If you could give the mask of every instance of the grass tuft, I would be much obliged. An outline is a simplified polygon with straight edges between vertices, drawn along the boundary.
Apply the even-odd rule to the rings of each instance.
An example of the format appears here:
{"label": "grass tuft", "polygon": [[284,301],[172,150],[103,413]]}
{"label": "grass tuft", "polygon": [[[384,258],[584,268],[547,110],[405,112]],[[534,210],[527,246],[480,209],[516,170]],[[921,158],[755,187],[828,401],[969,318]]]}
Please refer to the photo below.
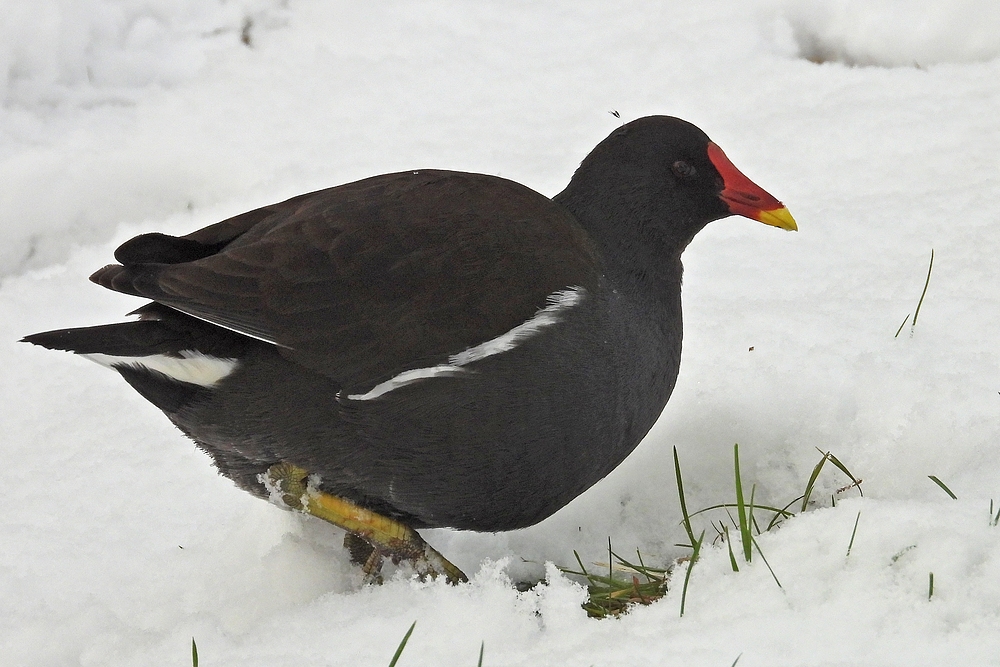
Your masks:
{"label": "grass tuft", "polygon": [[[612,551],[609,539],[609,550],[608,577],[587,570],[578,552],[573,551],[580,570],[559,567],[560,571],[566,574],[584,577],[587,581],[588,599],[582,606],[589,616],[595,618],[604,618],[622,614],[635,604],[648,605],[664,596],[667,590],[670,568],[656,568],[645,565],[639,552],[637,551],[639,563],[631,563]],[[615,576],[615,571],[626,573],[624,578]]]}
{"label": "grass tuft", "polygon": [[[685,612],[691,572],[701,554],[706,530],[695,537],[693,517],[715,510],[724,510],[726,518],[709,522],[716,534],[712,543],[723,540],[726,544],[733,573],[741,571],[735,551],[741,551],[745,562],[750,564],[755,548],[778,587],[782,585],[754,536],[771,530],[796,514],[791,507],[801,502],[801,511],[807,510],[819,476],[828,462],[847,476],[852,483],[837,490],[832,497],[834,504],[838,495],[856,487],[863,496],[860,480],[832,453],[820,451],[822,457],[813,469],[804,494],[795,498],[780,508],[756,503],[756,484],[751,485],[748,499],[744,489],[739,456],[739,444],[734,444],[733,454],[735,502],[716,504],[690,513],[687,502],[678,451],[673,449],[674,469],[683,526],[688,543],[675,546],[692,549],[684,579],[681,597],[681,615]],[[587,582],[589,599],[582,605],[590,617],[601,618],[620,615],[634,604],[649,604],[665,595],[673,565],[662,568],[649,567],[643,561],[642,556],[637,550],[638,564],[629,563],[614,552],[609,539],[608,550],[607,576],[587,571],[578,552],[574,553],[579,569],[559,568],[565,574],[583,577]],[[765,511],[772,515],[763,530],[755,515]],[[732,538],[738,533],[742,549],[734,550]],[[856,520],[848,551],[853,547],[858,521]],[[616,576],[623,569],[631,578]]]}
{"label": "grass tuft", "polygon": [[933,475],[929,475],[928,477],[951,497],[952,499],[957,500],[957,496],[952,492],[948,486],[937,477]]}
{"label": "grass tuft", "polygon": [[[822,456],[812,470],[803,494],[791,500],[781,508],[759,504],[755,500],[756,485],[752,485],[749,500],[745,496],[739,457],[739,447],[737,443],[734,447],[734,475],[736,502],[717,504],[689,513],[686,504],[681,505],[685,530],[693,534],[691,519],[703,513],[721,509],[725,511],[734,532],[738,532],[745,563],[750,563],[754,548],[768,568],[777,585],[782,588],[780,581],[769,564],[754,536],[771,530],[796,514],[791,507],[799,503],[800,512],[808,510],[819,477],[828,461],[851,480],[851,484],[841,487],[830,498],[835,507],[837,495],[854,488],[863,496],[861,486],[863,481],[852,473],[843,462],[830,452],[819,450]],[[711,523],[717,534],[716,540],[726,541],[731,567],[734,572],[739,572],[739,563],[734,551],[729,526],[721,520],[718,525]],[[770,512],[773,516],[762,530],[754,511]],[[675,472],[679,481],[679,488],[682,483],[678,457],[675,449]],[[857,519],[848,552],[852,549],[857,527]],[[730,511],[733,507],[737,510],[735,518]]]}

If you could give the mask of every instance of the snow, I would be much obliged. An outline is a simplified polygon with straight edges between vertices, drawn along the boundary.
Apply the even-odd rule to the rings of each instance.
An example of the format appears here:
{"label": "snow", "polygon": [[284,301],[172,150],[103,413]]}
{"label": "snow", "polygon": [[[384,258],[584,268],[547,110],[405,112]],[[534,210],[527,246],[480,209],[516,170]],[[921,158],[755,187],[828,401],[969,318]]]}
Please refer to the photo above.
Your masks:
{"label": "snow", "polygon": [[[786,1],[675,3],[327,3],[312,1],[60,0],[2,1],[0,31],[0,341],[0,446],[6,502],[0,524],[0,665],[187,664],[193,635],[204,665],[386,665],[409,625],[418,623],[398,665],[474,665],[484,641],[484,665],[732,665],[886,665],[1000,665],[1000,527],[990,526],[990,499],[1000,509],[1000,292],[995,259],[1000,242],[1000,24],[996,2]],[[502,174],[552,196],[584,155],[618,124],[613,108],[626,120],[652,113],[676,114],[701,126],[748,176],[787,204],[802,230],[793,235],[735,218],[710,224],[685,253],[685,352],[677,388],[660,421],[634,455],[602,482],[541,525],[502,535],[423,531],[427,540],[473,577],[467,586],[393,578],[382,587],[364,587],[330,526],[253,499],[216,474],[207,459],[119,377],[88,362],[14,342],[28,332],[116,321],[139,303],[91,285],[85,277],[111,260],[115,245],[144,230],[183,233],[255,206],[377,173],[427,166]],[[827,499],[849,480],[827,466],[817,486],[817,506],[758,539],[783,588],[759,561],[732,573],[724,546],[707,547],[692,573],[684,618],[677,583],[663,600],[608,622],[586,618],[581,587],[544,564],[603,561],[609,535],[618,551],[661,565],[685,554],[670,453],[677,446],[691,509],[732,500],[732,443],[740,443],[743,476],[762,503],[781,505],[800,494],[821,450],[831,451],[863,480],[864,499],[853,489]],[[935,264],[918,323],[893,336],[920,296],[932,248]],[[548,574],[549,584],[518,594],[507,579]],[[937,475],[959,498],[951,499],[927,477]]]}
{"label": "snow", "polygon": [[997,38],[1000,27],[1000,4],[973,0],[913,3],[903,0],[860,3],[855,0],[793,0],[785,4],[786,14],[801,55],[813,61],[833,60],[855,65],[910,66],[918,67],[944,63],[957,63],[987,61],[1000,55],[1000,43]]}

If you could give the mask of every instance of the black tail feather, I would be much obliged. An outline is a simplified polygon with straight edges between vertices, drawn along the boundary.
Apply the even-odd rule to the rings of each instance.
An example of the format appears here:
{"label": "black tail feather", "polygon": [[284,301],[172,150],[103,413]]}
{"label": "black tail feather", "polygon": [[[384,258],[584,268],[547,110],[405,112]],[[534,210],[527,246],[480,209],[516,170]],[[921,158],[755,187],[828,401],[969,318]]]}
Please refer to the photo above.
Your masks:
{"label": "black tail feather", "polygon": [[[181,340],[160,321],[146,320],[83,328],[50,331],[27,336],[21,340],[51,349],[68,351],[80,354],[104,354],[116,357],[135,357],[140,358],[155,354],[174,353],[190,348],[190,341]],[[206,392],[203,387],[172,379],[146,368],[121,363],[114,366],[115,370],[145,398],[170,415]]]}
{"label": "black tail feather", "polygon": [[249,348],[265,344],[189,316],[154,302],[134,311],[142,320],[79,328],[53,330],[25,336],[21,341],[52,349],[84,354],[105,354],[115,356],[143,356],[157,354],[172,354],[187,350],[194,350],[222,358],[234,358],[244,355]]}
{"label": "black tail feather", "polygon": [[33,334],[25,337],[21,340],[50,349],[73,352],[79,354],[91,354],[98,353],[116,356],[141,356],[160,353],[176,352],[183,348],[184,341],[179,339],[176,331],[172,331],[157,321],[137,321],[81,328],[63,329]]}

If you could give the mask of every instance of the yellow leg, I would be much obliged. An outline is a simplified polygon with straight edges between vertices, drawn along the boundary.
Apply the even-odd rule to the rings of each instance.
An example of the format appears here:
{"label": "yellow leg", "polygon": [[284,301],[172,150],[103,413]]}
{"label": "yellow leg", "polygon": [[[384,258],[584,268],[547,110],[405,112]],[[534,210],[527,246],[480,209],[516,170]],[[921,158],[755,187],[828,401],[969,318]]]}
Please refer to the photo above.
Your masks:
{"label": "yellow leg", "polygon": [[415,530],[401,523],[361,507],[347,500],[322,492],[309,486],[309,471],[284,461],[269,468],[263,481],[273,493],[277,493],[284,504],[294,509],[305,512],[334,524],[364,539],[374,547],[374,551],[365,566],[365,574],[377,576],[383,555],[388,555],[396,564],[404,560],[409,561],[420,575],[436,577],[442,573],[450,584],[468,581],[465,574],[424,541]]}

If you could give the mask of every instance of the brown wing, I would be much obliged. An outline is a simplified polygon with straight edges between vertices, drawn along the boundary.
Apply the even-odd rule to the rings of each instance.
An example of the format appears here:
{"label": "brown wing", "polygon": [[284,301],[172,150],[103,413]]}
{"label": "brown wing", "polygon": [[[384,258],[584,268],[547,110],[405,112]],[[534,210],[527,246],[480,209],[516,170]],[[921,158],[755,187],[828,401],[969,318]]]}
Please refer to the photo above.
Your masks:
{"label": "brown wing", "polygon": [[[406,369],[424,366],[495,337],[530,318],[553,292],[573,286],[595,289],[600,273],[600,261],[588,236],[565,209],[524,186],[496,177],[456,172],[424,171],[384,175],[305,195],[224,221],[176,240],[158,235],[163,246],[177,245],[173,255],[140,236],[126,244],[115,255],[125,266],[104,269],[116,275],[95,274],[95,281],[116,290],[145,296],[207,321],[275,343],[288,358],[341,381],[346,386],[371,385]],[[158,253],[169,258],[166,263],[155,261]]]}

